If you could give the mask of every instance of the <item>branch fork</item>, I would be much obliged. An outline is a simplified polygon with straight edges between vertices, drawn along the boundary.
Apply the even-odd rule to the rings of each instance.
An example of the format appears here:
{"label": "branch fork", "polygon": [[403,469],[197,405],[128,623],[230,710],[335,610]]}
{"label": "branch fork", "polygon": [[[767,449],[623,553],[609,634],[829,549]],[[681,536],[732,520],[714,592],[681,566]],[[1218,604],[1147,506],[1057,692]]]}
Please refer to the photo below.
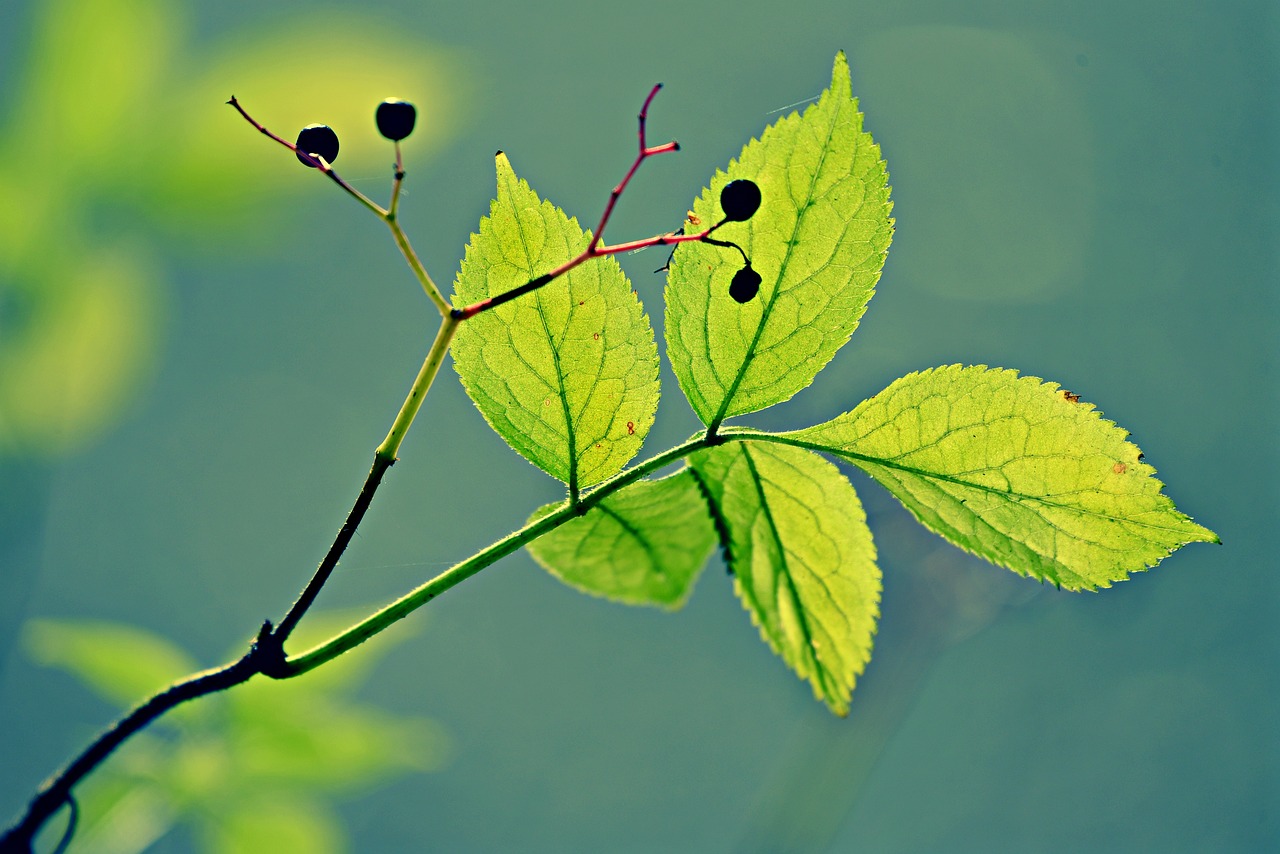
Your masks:
{"label": "branch fork", "polygon": [[0,854],[29,854],[40,829],[67,804],[72,816],[57,850],[64,850],[74,834],[77,812],[73,788],[129,738],[168,711],[188,701],[234,687],[260,674],[275,679],[291,678],[319,666],[365,641],[448,589],[544,533],[584,513],[604,495],[701,446],[699,442],[687,443],[620,475],[583,498],[505,538],[425,584],[321,646],[291,660],[284,646],[325,585],[359,526],[387,470],[396,462],[398,449],[444,359],[457,328],[465,320],[546,285],[590,259],[656,246],[698,241],[729,245],[709,238],[726,220],[693,235],[674,232],[609,246],[602,239],[617,202],[642,163],[650,157],[679,150],[677,141],[649,147],[646,138],[647,111],[661,87],[659,83],[649,92],[638,116],[638,154],[626,174],[612,191],[587,250],[566,263],[507,292],[459,309],[450,305],[427,272],[398,222],[398,209],[405,172],[399,141],[395,141],[395,160],[390,205],[382,207],[346,182],[325,159],[300,150],[297,145],[277,135],[251,116],[234,95],[226,102],[259,132],[291,151],[298,159],[322,173],[389,227],[395,242],[418,281],[443,318],[438,334],[386,438],[375,452],[374,461],[354,505],[317,570],[278,625],[265,620],[247,651],[232,663],[189,676],[140,703],[104,731],[76,757],[39,787],[23,816],[0,836]]}

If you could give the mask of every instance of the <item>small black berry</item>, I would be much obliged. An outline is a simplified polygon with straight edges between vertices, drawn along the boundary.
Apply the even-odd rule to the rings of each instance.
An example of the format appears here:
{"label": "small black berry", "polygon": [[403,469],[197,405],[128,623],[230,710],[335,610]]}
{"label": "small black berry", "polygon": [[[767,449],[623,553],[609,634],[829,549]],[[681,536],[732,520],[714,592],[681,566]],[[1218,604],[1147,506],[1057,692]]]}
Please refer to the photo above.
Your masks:
{"label": "small black berry", "polygon": [[[299,151],[319,157],[331,164],[335,161],[339,150],[339,141],[337,135],[329,126],[321,124],[312,124],[302,128],[295,143]],[[299,152],[298,159],[305,165],[310,167],[314,165],[309,162]]]}
{"label": "small black berry", "polygon": [[757,294],[762,280],[760,275],[749,265],[747,265],[735,273],[729,287],[729,294],[736,302],[744,304],[752,300]]}
{"label": "small black berry", "polygon": [[377,107],[375,113],[376,124],[381,135],[392,141],[400,141],[410,135],[414,129],[416,117],[416,108],[412,103],[402,100],[389,98],[381,102]]}
{"label": "small black berry", "polygon": [[723,188],[720,196],[721,206],[728,221],[744,221],[750,219],[758,209],[761,203],[761,193],[759,188],[753,181],[746,179],[739,179],[730,182]]}

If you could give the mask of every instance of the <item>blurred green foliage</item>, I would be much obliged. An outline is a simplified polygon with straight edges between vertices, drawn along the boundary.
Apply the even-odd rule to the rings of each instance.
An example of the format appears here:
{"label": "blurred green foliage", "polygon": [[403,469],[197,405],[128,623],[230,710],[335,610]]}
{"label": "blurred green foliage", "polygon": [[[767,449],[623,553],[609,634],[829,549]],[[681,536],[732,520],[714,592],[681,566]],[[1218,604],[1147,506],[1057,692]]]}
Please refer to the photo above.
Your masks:
{"label": "blurred green foliage", "polygon": [[[445,761],[448,742],[440,727],[426,718],[394,715],[352,698],[380,656],[412,633],[398,628],[390,641],[373,643],[371,651],[341,658],[304,679],[276,682],[260,678],[225,693],[183,706],[131,740],[77,791],[82,815],[76,837],[78,850],[117,854],[139,853],[180,825],[188,824],[199,850],[219,854],[260,851],[334,853],[350,849],[330,803],[404,774],[434,770]],[[34,620],[26,626],[25,643],[35,661],[70,672],[103,698],[123,707],[198,669],[196,663],[180,647],[140,628],[104,622],[73,620]],[[316,640],[338,631],[358,614],[313,615],[303,630]]]}
{"label": "blurred green foliage", "polygon": [[227,246],[230,232],[240,252],[270,247],[287,231],[280,198],[296,195],[314,177],[291,165],[221,103],[236,94],[283,135],[320,118],[343,135],[343,167],[359,171],[390,163],[388,148],[373,130],[373,107],[390,93],[412,96],[430,117],[414,137],[418,163],[459,127],[464,94],[454,81],[460,56],[402,38],[352,11],[260,26],[199,50],[190,45],[184,5],[172,0],[52,0],[39,7],[25,67],[18,73],[9,114],[0,121],[0,341],[0,456],[51,456],[79,448],[116,419],[152,371],[162,339],[166,284],[158,239],[191,253]]}

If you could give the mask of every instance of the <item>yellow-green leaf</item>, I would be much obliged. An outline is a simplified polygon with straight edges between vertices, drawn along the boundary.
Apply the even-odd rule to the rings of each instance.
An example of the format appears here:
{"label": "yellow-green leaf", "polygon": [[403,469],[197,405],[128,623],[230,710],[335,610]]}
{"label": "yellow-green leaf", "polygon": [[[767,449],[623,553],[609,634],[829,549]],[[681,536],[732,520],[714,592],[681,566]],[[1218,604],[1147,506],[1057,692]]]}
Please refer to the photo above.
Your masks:
{"label": "yellow-green leaf", "polygon": [[[692,472],[687,469],[657,481],[641,480],[605,498],[585,514],[530,543],[528,549],[537,562],[567,584],[588,593],[631,604],[652,604],[675,610],[683,605],[716,543],[716,534],[706,503]],[[562,506],[554,503],[536,511],[530,522]]]}
{"label": "yellow-green leaf", "polygon": [[[463,322],[453,344],[454,364],[470,396],[490,424],[517,452],[576,491],[615,474],[637,453],[653,421],[658,399],[657,352],[652,327],[626,277],[612,256],[587,262],[541,288]],[[560,209],[539,199],[527,183],[517,178],[505,154],[497,157],[497,197],[467,247],[455,285],[455,303],[463,305],[501,294],[549,271],[585,250],[591,237]]]}
{"label": "yellow-green leaf", "polygon": [[851,483],[830,463],[804,449],[753,442],[735,442],[695,454],[692,460],[728,538],[729,560],[738,594],[767,642],[799,676],[811,682],[815,695],[839,715],[847,714],[856,679],[869,660],[878,612],[881,580],[874,547],[864,512]]}
{"label": "yellow-green leaf", "polygon": [[1019,377],[1014,370],[954,365],[907,375],[858,407],[822,425],[783,435],[852,461],[891,491],[924,525],[960,547],[1003,567],[1074,590],[1102,588],[1152,566],[1189,542],[1217,542],[1217,536],[1177,510],[1128,434],[1074,394],[1034,377]]}
{"label": "yellow-green leaf", "polygon": [[743,262],[734,250],[700,243],[685,243],[674,253],[666,291],[666,338],[673,369],[696,414],[707,424],[715,427],[725,418],[758,410],[788,399],[811,382],[855,330],[879,278],[893,231],[886,166],[870,135],[863,130],[843,53],[836,56],[831,86],[801,116],[794,113],[767,128],[759,140],[750,141],[725,172],[717,172],[692,209],[704,226],[721,220],[719,192],[732,179],[751,179],[758,184],[764,201],[751,220],[722,227],[715,236],[743,246],[763,282],[755,298],[741,305],[728,295],[729,283]]}

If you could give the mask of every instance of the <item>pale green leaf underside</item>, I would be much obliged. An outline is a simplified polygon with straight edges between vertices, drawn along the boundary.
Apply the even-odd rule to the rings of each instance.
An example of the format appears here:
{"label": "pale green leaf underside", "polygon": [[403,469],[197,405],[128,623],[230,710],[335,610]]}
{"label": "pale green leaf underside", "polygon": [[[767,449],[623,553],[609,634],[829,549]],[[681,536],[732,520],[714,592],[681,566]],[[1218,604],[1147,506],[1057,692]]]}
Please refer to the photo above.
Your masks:
{"label": "pale green leaf underside", "polygon": [[691,461],[706,487],[728,538],[728,557],[739,596],[767,642],[799,676],[811,682],[815,695],[839,715],[846,715],[855,681],[869,660],[876,623],[881,583],[873,543],[864,512],[850,482],[830,463],[805,449],[751,442],[735,442],[695,454]]}
{"label": "pale green leaf underside", "polygon": [[[528,549],[537,562],[562,581],[582,591],[629,604],[651,604],[675,610],[684,603],[716,543],[716,534],[706,502],[691,471],[687,469],[658,481],[641,480],[610,495],[585,514],[530,543]],[[554,503],[536,511],[531,522],[562,506]]]}
{"label": "pale green leaf underside", "polygon": [[956,545],[1003,567],[1074,590],[1106,587],[1154,564],[1189,542],[1217,542],[1216,536],[1177,510],[1126,433],[1077,396],[1034,377],[1018,377],[1014,370],[954,365],[907,375],[848,413],[822,425],[783,435],[849,459],[890,490],[924,525]]}
{"label": "pale green leaf underside", "polygon": [[666,290],[666,334],[669,356],[682,389],[702,422],[716,426],[723,418],[755,411],[787,399],[808,385],[853,333],[874,291],[892,235],[887,171],[878,147],[863,129],[843,53],[836,57],[831,86],[803,115],[792,114],[767,128],[760,139],[749,142],[726,172],[717,172],[692,209],[703,225],[721,221],[720,190],[731,179],[751,178],[759,185],[764,201],[750,221],[725,225],[716,236],[742,244],[763,280],[757,297],[744,305],[728,296],[729,282],[743,262],[735,251],[700,243],[682,244],[673,257]]}
{"label": "pale green leaf underside", "polygon": [[[638,451],[652,423],[658,400],[658,356],[652,328],[624,274],[613,257],[591,260],[534,292],[471,318],[460,326],[452,347],[454,365],[473,401],[493,428],[519,453],[554,477],[580,489],[616,474]],[[539,199],[526,182],[517,178],[504,154],[497,155],[497,198],[467,247],[455,284],[455,304],[469,304],[519,286],[583,252],[591,237],[557,207]]]}

